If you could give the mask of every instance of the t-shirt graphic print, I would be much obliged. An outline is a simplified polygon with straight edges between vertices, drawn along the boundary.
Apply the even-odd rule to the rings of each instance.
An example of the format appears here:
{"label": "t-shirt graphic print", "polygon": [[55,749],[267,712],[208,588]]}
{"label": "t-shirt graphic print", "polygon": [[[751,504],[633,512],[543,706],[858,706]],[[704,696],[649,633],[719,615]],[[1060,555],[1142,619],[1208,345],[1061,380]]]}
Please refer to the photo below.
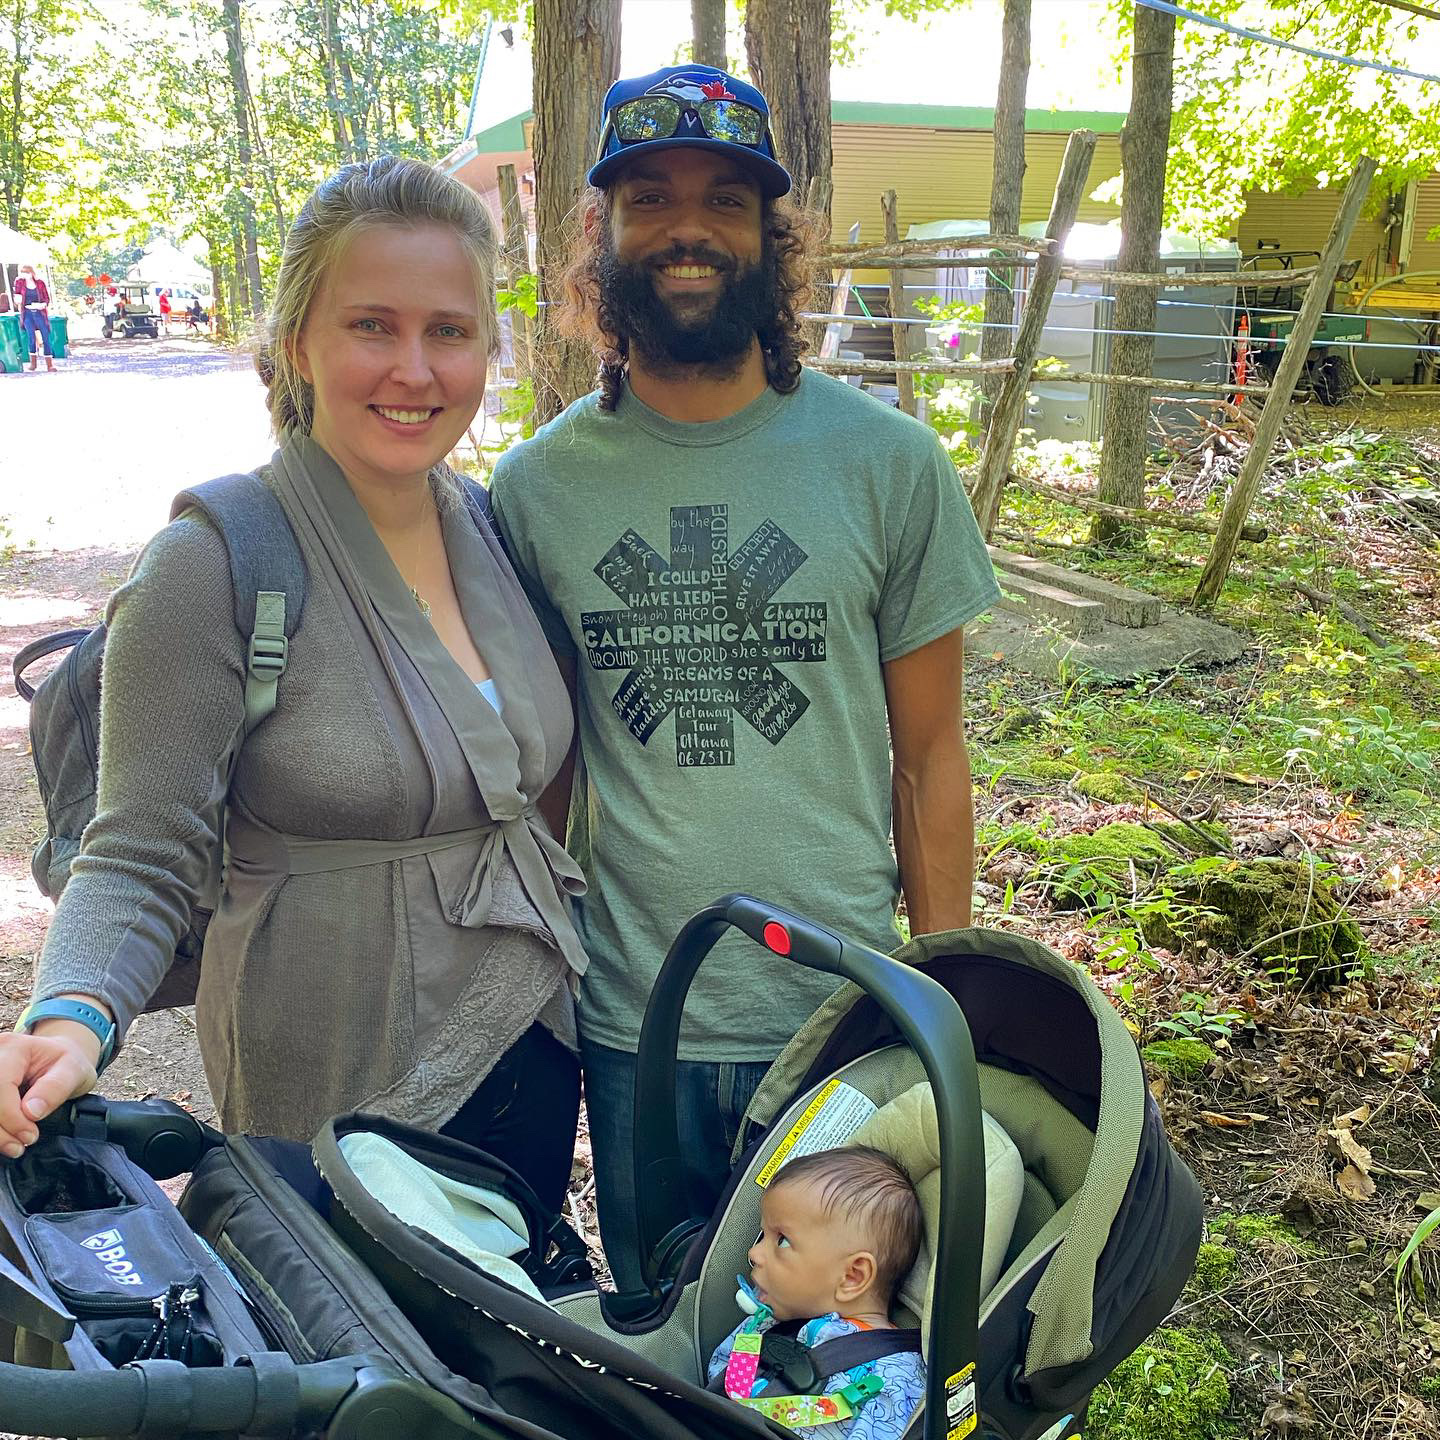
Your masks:
{"label": "t-shirt graphic print", "polygon": [[622,678],[610,704],[633,737],[644,745],[672,713],[676,762],[681,768],[735,765],[735,719],[737,715],[773,746],[781,743],[803,717],[811,701],[800,684],[778,667],[826,661],[826,602],[775,597],[803,570],[808,554],[770,518],[763,521],[732,553],[728,504],[672,506],[668,559],[634,529],[627,529],[594,567],[594,572],[619,599],[624,608],[581,612],[579,626],[588,662],[594,670],[620,672]]}
{"label": "t-shirt graphic print", "polygon": [[[587,1040],[633,1051],[660,963],[685,921],[727,893],[748,892],[883,952],[895,949],[899,874],[893,850],[886,665],[963,625],[996,598],[994,574],[952,460],[928,427],[827,376],[807,371],[791,395],[769,389],[740,411],[716,421],[681,422],[657,413],[626,388],[613,414],[587,396],[497,462],[490,495],[512,559],[554,648],[574,673],[580,750],[566,839],[590,886],[577,905],[577,926],[591,960],[580,995],[580,1025]],[[724,1062],[773,1058],[837,983],[731,933],[721,938],[695,976],[685,1002],[679,1058]]]}

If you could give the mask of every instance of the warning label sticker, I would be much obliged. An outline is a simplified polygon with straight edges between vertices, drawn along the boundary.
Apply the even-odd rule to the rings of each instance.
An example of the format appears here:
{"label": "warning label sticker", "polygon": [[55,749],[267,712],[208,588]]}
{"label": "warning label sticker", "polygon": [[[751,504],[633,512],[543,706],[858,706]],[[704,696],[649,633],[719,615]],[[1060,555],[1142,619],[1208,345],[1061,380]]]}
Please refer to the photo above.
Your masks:
{"label": "warning label sticker", "polygon": [[946,1382],[946,1440],[962,1440],[976,1429],[978,1422],[974,1379],[975,1367],[973,1361],[961,1371],[949,1377]]}
{"label": "warning label sticker", "polygon": [[878,1107],[859,1090],[837,1078],[833,1078],[819,1091],[796,1121],[772,1156],[754,1178],[763,1190],[787,1160],[844,1144]]}

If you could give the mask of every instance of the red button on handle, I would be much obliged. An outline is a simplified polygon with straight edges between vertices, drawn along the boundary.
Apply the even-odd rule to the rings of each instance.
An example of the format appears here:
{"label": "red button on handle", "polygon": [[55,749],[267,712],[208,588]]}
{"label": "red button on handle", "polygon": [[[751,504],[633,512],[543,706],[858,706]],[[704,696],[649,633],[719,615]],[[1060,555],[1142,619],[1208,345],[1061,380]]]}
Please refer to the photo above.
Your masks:
{"label": "red button on handle", "polygon": [[788,956],[791,952],[791,938],[789,932],[778,922],[770,921],[763,928],[763,938],[765,943],[773,952],[783,956]]}

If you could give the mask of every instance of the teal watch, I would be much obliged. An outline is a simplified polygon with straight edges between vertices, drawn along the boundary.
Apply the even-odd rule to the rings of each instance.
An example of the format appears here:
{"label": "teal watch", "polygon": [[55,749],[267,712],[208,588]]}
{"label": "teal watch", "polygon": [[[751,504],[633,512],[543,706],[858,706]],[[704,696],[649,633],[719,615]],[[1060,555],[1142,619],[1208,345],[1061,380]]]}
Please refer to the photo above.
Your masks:
{"label": "teal watch", "polygon": [[80,1023],[93,1032],[101,1043],[101,1051],[96,1063],[97,1075],[105,1069],[115,1052],[117,1035],[115,1023],[94,1006],[76,1000],[55,998],[34,1003],[23,1011],[15,1027],[17,1032],[30,1033],[34,1025],[44,1019],[64,1019]]}

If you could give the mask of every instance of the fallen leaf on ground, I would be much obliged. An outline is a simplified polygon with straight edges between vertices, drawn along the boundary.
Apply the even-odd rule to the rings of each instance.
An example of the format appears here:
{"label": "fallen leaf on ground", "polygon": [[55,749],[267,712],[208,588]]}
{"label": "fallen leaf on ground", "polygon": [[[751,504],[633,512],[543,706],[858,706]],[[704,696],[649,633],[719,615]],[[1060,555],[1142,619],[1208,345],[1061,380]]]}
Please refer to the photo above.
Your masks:
{"label": "fallen leaf on ground", "polygon": [[1336,1177],[1336,1188],[1346,1199],[1357,1202],[1369,1200],[1375,1193],[1376,1185],[1369,1175],[1352,1164],[1347,1164]]}
{"label": "fallen leaf on ground", "polygon": [[1312,1430],[1318,1425],[1318,1417],[1304,1381],[1296,1381],[1290,1388],[1271,1398],[1262,1416],[1262,1424],[1282,1438]]}
{"label": "fallen leaf on ground", "polygon": [[1206,1124],[1214,1127],[1227,1128],[1246,1127],[1254,1123],[1250,1115],[1235,1116],[1203,1110],[1198,1112],[1199,1119]]}
{"label": "fallen leaf on ground", "polygon": [[1338,1129],[1359,1127],[1368,1121],[1372,1113],[1371,1108],[1368,1104],[1363,1104],[1353,1110],[1343,1115],[1337,1116],[1332,1120],[1332,1127]]}
{"label": "fallen leaf on ground", "polygon": [[1337,1158],[1346,1162],[1367,1176],[1372,1168],[1372,1158],[1370,1150],[1359,1142],[1349,1128],[1341,1127],[1328,1130],[1325,1134],[1326,1148]]}

